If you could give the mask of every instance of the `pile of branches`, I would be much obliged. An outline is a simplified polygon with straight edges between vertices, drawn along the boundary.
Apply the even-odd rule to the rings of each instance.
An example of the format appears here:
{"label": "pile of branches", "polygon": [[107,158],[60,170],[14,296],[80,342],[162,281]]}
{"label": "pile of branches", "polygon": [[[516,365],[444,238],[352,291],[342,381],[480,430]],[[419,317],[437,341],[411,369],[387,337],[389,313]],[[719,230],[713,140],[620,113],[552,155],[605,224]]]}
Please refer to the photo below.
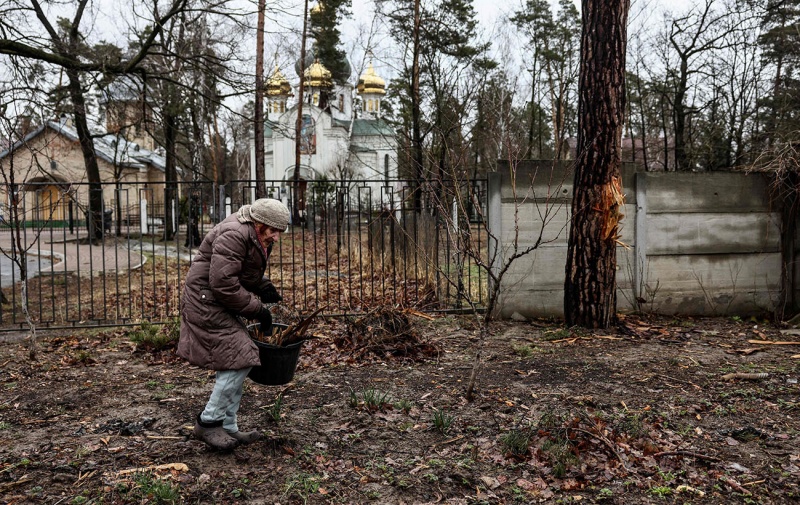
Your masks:
{"label": "pile of branches", "polygon": [[358,358],[373,355],[386,358],[397,357],[416,359],[421,359],[437,355],[439,351],[437,347],[431,343],[422,341],[418,332],[414,329],[408,316],[415,312],[408,309],[402,310],[390,307],[382,307],[373,310],[360,317],[347,319],[345,332],[335,339],[336,346],[341,350],[349,352],[353,358]]}

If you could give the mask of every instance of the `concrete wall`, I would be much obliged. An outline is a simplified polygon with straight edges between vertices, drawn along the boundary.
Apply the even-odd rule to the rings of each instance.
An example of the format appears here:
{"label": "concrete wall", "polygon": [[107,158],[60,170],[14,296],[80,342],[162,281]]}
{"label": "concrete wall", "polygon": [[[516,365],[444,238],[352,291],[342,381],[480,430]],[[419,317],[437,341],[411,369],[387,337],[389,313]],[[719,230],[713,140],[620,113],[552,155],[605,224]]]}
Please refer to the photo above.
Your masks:
{"label": "concrete wall", "polygon": [[[781,253],[780,234],[780,209],[771,208],[767,180],[763,176],[737,173],[636,173],[633,164],[623,167],[623,188],[626,196],[625,217],[621,223],[621,244],[617,251],[618,311],[642,310],[681,314],[749,314],[772,310],[780,292]],[[507,164],[490,177],[489,216],[492,233],[500,239],[500,261],[539,242],[534,251],[514,262],[502,284],[500,303],[501,317],[507,317],[516,312],[526,316],[563,316],[563,295],[573,175],[568,164],[553,166],[552,162],[525,162],[517,167],[514,178]]]}

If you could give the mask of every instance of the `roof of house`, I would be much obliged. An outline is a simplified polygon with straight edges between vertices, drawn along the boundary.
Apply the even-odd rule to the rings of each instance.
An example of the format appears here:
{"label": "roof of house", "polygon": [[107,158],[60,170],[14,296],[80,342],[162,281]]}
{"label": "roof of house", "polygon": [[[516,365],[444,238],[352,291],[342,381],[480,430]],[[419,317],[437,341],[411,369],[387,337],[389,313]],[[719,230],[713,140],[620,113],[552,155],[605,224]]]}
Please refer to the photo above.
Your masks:
{"label": "roof of house", "polygon": [[[109,134],[101,137],[97,137],[93,139],[96,155],[107,162],[117,166],[140,169],[150,165],[161,171],[165,170],[166,162],[165,158],[156,152],[143,148],[137,144],[129,141],[118,135]],[[79,139],[75,128],[64,123],[56,121],[49,121],[30,132],[21,140],[15,143],[11,147],[0,152],[0,159],[4,158],[35,138],[49,128],[75,142]]]}

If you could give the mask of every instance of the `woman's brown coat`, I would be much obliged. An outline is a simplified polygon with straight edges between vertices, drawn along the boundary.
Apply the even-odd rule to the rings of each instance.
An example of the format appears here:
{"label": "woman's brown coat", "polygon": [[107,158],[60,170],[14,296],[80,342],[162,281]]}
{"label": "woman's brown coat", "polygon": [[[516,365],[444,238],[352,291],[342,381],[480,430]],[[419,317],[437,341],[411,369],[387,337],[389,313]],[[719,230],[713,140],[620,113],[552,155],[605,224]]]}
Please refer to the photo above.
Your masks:
{"label": "woman's brown coat", "polygon": [[177,353],[194,365],[213,370],[235,370],[260,365],[259,354],[256,346],[250,338],[242,317],[250,319],[257,317],[262,307],[259,297],[254,293],[261,282],[266,268],[267,255],[258,238],[253,222],[243,222],[237,214],[232,214],[212,229],[201,244],[187,276],[181,302],[181,329]]}

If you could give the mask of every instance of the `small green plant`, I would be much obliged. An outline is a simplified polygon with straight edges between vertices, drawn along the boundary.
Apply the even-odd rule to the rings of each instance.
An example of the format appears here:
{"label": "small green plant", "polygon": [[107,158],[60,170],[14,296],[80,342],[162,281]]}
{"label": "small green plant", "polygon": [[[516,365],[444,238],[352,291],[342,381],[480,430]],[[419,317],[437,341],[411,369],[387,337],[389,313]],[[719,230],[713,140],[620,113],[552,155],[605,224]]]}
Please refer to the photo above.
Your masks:
{"label": "small green plant", "polygon": [[542,450],[548,457],[551,464],[553,475],[558,478],[562,478],[566,476],[567,471],[571,466],[577,462],[577,458],[572,452],[572,447],[569,441],[559,435],[546,441],[542,446]]}
{"label": "small green plant", "polygon": [[281,392],[278,396],[273,404],[265,408],[269,417],[275,424],[279,424],[281,419],[281,413],[283,402],[283,396]]}
{"label": "small green plant", "polygon": [[455,420],[454,416],[448,413],[444,410],[436,408],[433,413],[433,422],[434,426],[440,433],[444,435],[448,433],[451,427],[454,420]]}
{"label": "small green plant", "polygon": [[620,430],[634,438],[640,437],[646,433],[646,430],[644,422],[641,417],[637,414],[626,413],[620,423]]}
{"label": "small green plant", "polygon": [[177,342],[179,334],[179,324],[172,321],[160,326],[145,321],[141,323],[140,328],[131,332],[129,335],[131,341],[148,349],[156,351],[162,350],[173,345]]}
{"label": "small green plant", "polygon": [[558,328],[551,330],[547,330],[542,333],[542,340],[548,341],[559,340],[571,337],[572,333],[570,329],[566,328]]}
{"label": "small green plant", "polygon": [[408,400],[404,399],[400,399],[395,403],[395,407],[400,411],[407,415],[413,407],[413,403]]}
{"label": "small green plant", "polygon": [[442,467],[446,466],[446,462],[444,460],[436,458],[432,458],[427,461],[427,465],[434,468],[438,467]]}
{"label": "small green plant", "polygon": [[362,392],[362,397],[365,407],[370,411],[382,411],[390,403],[388,393],[379,390],[374,388],[370,388]]}
{"label": "small green plant", "polygon": [[358,396],[355,390],[351,388],[349,390],[349,398],[348,403],[351,408],[358,408],[358,407],[360,403]]}
{"label": "small green plant", "polygon": [[597,497],[598,501],[608,500],[612,498],[613,498],[613,492],[611,489],[607,488],[601,488],[598,492],[598,493]]}
{"label": "small green plant", "polygon": [[522,456],[528,453],[531,437],[531,432],[526,429],[513,429],[501,437],[501,443],[505,452],[514,456]]}
{"label": "small green plant", "polygon": [[538,422],[538,428],[544,430],[550,430],[559,426],[564,422],[564,416],[558,414],[552,410],[548,410],[543,413]]}
{"label": "small green plant", "polygon": [[76,351],[71,355],[70,359],[72,364],[79,365],[88,365],[94,363],[94,359],[89,351],[81,349]]}
{"label": "small green plant", "polygon": [[438,481],[439,479],[437,475],[433,473],[427,473],[422,476],[426,479],[426,480],[432,483]]}
{"label": "small green plant", "polygon": [[672,494],[672,489],[667,486],[655,486],[657,487],[650,488],[648,492],[653,495],[663,498]]}
{"label": "small green plant", "polygon": [[303,473],[301,473],[291,476],[286,482],[284,493],[288,498],[294,497],[300,499],[303,503],[307,503],[309,497],[318,493],[320,488],[320,477],[315,475]]}
{"label": "small green plant", "polygon": [[671,482],[675,480],[675,474],[674,474],[670,471],[664,472],[660,470],[657,472],[664,482]]}
{"label": "small green plant", "polygon": [[129,497],[137,500],[135,501],[147,500],[147,502],[156,505],[172,505],[176,503],[180,500],[180,491],[178,487],[165,480],[162,480],[147,473],[139,473],[134,476],[134,481],[136,485],[131,488],[129,492]]}
{"label": "small green plant", "polygon": [[526,343],[522,344],[513,344],[512,349],[515,354],[523,358],[527,358],[533,356],[535,353],[535,348],[529,344]]}
{"label": "small green plant", "polygon": [[5,421],[1,421],[3,422],[0,422],[0,430],[7,430],[11,428],[11,424]]}

